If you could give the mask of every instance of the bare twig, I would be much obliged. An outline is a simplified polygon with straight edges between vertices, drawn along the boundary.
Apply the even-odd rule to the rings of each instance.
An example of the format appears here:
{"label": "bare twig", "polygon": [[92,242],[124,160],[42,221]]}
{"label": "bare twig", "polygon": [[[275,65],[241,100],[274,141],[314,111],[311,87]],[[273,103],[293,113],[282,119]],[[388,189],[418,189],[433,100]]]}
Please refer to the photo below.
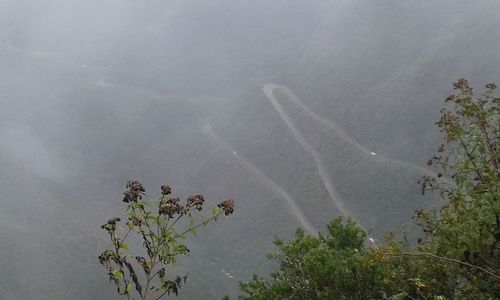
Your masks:
{"label": "bare twig", "polygon": [[439,256],[434,254],[423,252],[416,252],[412,253],[408,252],[404,253],[389,253],[385,252],[382,254],[389,256],[400,256],[421,257],[427,257],[439,260],[456,263],[470,268],[478,270],[487,274],[490,276],[494,277],[495,279],[500,281],[500,276],[497,275],[481,267],[465,262],[456,259],[445,257]]}

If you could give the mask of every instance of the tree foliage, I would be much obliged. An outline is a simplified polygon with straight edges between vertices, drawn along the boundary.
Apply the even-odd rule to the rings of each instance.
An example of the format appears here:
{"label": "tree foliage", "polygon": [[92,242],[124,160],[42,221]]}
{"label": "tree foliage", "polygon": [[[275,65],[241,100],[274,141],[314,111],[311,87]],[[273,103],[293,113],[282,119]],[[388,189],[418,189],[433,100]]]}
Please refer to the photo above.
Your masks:
{"label": "tree foliage", "polygon": [[485,93],[479,97],[475,95],[467,80],[461,79],[454,83],[455,93],[445,99],[449,106],[441,110],[441,117],[437,124],[444,136],[445,143],[440,146],[437,154],[428,161],[428,165],[435,165],[444,172],[437,177],[448,175],[454,179],[455,185],[451,186],[440,183],[436,178],[426,177],[422,179],[423,190],[438,191],[447,202],[439,211],[417,211],[415,217],[423,227],[427,237],[415,250],[429,253],[449,260],[426,259],[421,263],[435,264],[426,281],[430,284],[439,279],[441,282],[428,292],[432,294],[437,292],[451,298],[500,298],[500,179],[499,156],[500,129],[499,98],[494,96],[496,85],[487,83]]}
{"label": "tree foliage", "polygon": [[274,242],[278,248],[277,253],[271,253],[269,257],[279,262],[280,270],[271,274],[271,279],[267,280],[254,276],[252,281],[241,284],[241,290],[249,295],[240,298],[245,299],[372,299],[382,297],[380,285],[383,275],[382,270],[375,262],[364,246],[366,234],[360,226],[351,221],[343,223],[341,218],[337,218],[328,225],[328,234],[317,237],[306,235],[301,229],[297,230],[295,238],[287,243],[278,239]]}
{"label": "tree foliage", "polygon": [[[129,299],[159,299],[166,295],[173,294],[177,295],[182,283],[186,282],[186,276],[173,276],[167,267],[175,264],[179,255],[187,255],[190,250],[186,245],[187,233],[196,234],[196,229],[215,221],[222,216],[232,214],[235,206],[233,200],[227,200],[222,202],[212,211],[212,215],[207,219],[201,212],[205,201],[202,195],[189,196],[185,203],[181,203],[180,199],[171,195],[171,188],[167,185],[161,186],[161,195],[159,199],[151,201],[142,200],[146,190],[139,181],[128,181],[124,195],[123,202],[127,203],[125,214],[128,220],[124,222],[124,227],[120,226],[122,220],[118,217],[110,219],[101,228],[107,231],[113,248],[104,251],[99,257],[99,262],[106,268],[110,281],[115,284],[118,294],[125,296]],[[137,255],[132,255],[126,242],[134,234],[134,242],[141,242],[143,251],[137,251]]]}
{"label": "tree foliage", "polygon": [[[446,107],[441,110],[441,117],[437,124],[444,136],[444,143],[438,147],[438,153],[428,161],[428,165],[438,168],[437,177],[425,176],[421,181],[423,192],[439,192],[445,203],[439,210],[415,211],[415,220],[423,228],[423,235],[414,246],[389,234],[385,246],[366,247],[366,235],[361,228],[349,220],[345,223],[336,218],[328,227],[328,236],[310,237],[299,230],[293,240],[286,242],[276,240],[278,251],[269,256],[279,263],[280,269],[267,278],[254,276],[253,280],[241,284],[241,289],[245,294],[241,299],[500,299],[500,168],[500,129],[499,98],[494,95],[496,86],[488,83],[484,94],[476,96],[466,79],[460,79],[454,85],[455,93],[446,99]],[[442,178],[451,177],[452,183]]]}

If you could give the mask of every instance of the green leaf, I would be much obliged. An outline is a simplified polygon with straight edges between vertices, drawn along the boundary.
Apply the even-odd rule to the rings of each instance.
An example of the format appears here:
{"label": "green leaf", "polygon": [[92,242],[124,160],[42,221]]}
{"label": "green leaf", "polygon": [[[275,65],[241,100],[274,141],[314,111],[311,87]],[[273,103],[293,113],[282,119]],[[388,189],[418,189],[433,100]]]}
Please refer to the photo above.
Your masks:
{"label": "green leaf", "polygon": [[132,285],[131,283],[127,283],[127,287],[126,285],[125,292],[123,293],[127,294],[131,294],[130,293],[132,290]]}

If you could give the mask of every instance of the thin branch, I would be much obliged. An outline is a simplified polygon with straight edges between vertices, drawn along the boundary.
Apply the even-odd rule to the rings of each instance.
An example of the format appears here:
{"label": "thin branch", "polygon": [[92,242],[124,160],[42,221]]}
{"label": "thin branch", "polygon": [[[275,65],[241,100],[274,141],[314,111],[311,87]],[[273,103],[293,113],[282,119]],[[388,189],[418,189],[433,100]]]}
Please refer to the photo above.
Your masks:
{"label": "thin branch", "polygon": [[161,268],[159,269],[148,279],[153,280],[155,276],[159,274],[161,270]]}
{"label": "thin branch", "polygon": [[[484,258],[480,255],[477,256],[489,267],[493,269],[494,269],[494,266],[493,266]],[[494,248],[494,245],[493,246]]]}
{"label": "thin branch", "polygon": [[498,165],[497,163],[495,147],[494,148],[491,142],[491,139],[486,128],[486,125],[487,121],[480,112],[481,111],[475,111],[479,120],[479,126],[481,130],[484,135],[489,152],[492,156],[491,158],[492,162],[493,165],[495,169],[498,169]]}
{"label": "thin branch", "polygon": [[131,229],[129,229],[121,241],[119,242],[118,247],[119,248],[122,246],[125,241],[125,240],[130,232],[131,232]]}
{"label": "thin branch", "polygon": [[400,256],[421,257],[426,257],[433,258],[439,260],[451,262],[472,268],[483,272],[493,277],[497,280],[500,280],[500,276],[497,275],[481,267],[465,262],[456,259],[445,257],[439,256],[434,254],[422,252],[416,253],[384,253],[386,252],[382,253],[389,256]]}
{"label": "thin branch", "polygon": [[201,223],[193,227],[192,227],[177,235],[177,237],[181,236],[198,228],[202,226],[206,226],[208,224],[212,221],[216,219],[225,212],[222,211],[208,219]]}
{"label": "thin branch", "polygon": [[169,290],[168,289],[161,294],[161,295],[154,299],[157,300],[158,300],[162,298]]}
{"label": "thin branch", "polygon": [[472,154],[469,150],[467,146],[463,140],[460,136],[457,136],[461,145],[465,151],[467,157],[472,164],[475,172],[478,176],[479,180],[484,184],[485,183],[479,168],[477,166],[475,162]]}
{"label": "thin branch", "polygon": [[184,215],[179,215],[170,225],[165,231],[167,232],[171,230],[173,227]]}

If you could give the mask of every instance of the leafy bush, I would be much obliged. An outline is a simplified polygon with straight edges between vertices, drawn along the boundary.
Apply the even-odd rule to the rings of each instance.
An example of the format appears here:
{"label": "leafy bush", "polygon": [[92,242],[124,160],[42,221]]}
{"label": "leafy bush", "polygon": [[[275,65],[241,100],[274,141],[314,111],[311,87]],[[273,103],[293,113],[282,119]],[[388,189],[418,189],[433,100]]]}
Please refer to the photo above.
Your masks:
{"label": "leafy bush", "polygon": [[268,256],[280,264],[280,270],[271,274],[271,280],[255,277],[249,282],[240,284],[242,291],[248,294],[248,298],[243,295],[242,299],[373,299],[382,297],[381,283],[383,278],[382,270],[364,246],[366,235],[360,226],[351,221],[343,223],[341,218],[337,218],[328,225],[328,234],[317,237],[305,235],[303,230],[298,229],[294,239],[286,243],[281,240],[277,239],[275,243],[279,251]]}
{"label": "leafy bush", "polygon": [[[497,85],[487,84],[485,94],[478,97],[465,79],[460,79],[454,85],[455,93],[446,99],[448,106],[441,110],[441,117],[437,124],[444,136],[445,141],[438,149],[438,153],[426,163],[441,169],[436,177],[423,177],[421,181],[423,194],[427,191],[439,192],[446,204],[438,211],[415,211],[415,221],[423,227],[424,235],[414,247],[407,240],[400,240],[389,234],[385,246],[364,247],[365,234],[361,228],[349,220],[343,225],[341,219],[335,219],[328,227],[328,236],[311,237],[299,230],[294,239],[288,242],[275,241],[279,251],[269,256],[279,262],[280,269],[268,278],[255,277],[251,281],[239,284],[245,295],[243,299],[500,299],[500,129],[499,98],[493,95]],[[448,176],[454,181],[442,180]]]}

